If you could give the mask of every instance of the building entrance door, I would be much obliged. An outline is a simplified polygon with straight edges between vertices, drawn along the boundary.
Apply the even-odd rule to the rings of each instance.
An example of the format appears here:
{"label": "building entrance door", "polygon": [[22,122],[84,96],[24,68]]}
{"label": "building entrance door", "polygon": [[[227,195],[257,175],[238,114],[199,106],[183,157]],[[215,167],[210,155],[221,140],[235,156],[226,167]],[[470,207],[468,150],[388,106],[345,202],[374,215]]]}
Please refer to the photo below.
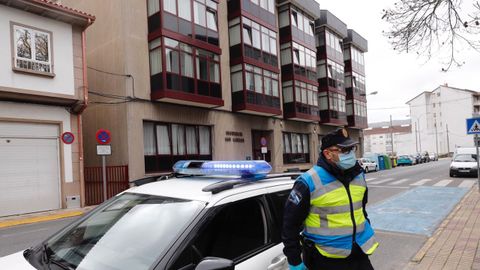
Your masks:
{"label": "building entrance door", "polygon": [[[268,162],[271,162],[271,156],[273,143],[272,142],[272,131],[264,130],[252,130],[252,149],[253,159],[256,160],[264,160]],[[262,153],[262,147],[267,147],[267,151],[266,153]]]}

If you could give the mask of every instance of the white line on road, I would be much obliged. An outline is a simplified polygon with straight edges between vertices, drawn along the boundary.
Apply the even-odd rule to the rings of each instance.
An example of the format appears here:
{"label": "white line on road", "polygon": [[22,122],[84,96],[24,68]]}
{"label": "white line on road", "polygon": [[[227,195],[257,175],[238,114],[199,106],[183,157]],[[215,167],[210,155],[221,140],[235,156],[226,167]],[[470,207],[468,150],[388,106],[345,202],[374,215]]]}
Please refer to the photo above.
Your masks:
{"label": "white line on road", "polygon": [[465,180],[457,187],[468,188],[472,187],[475,183],[477,181],[471,180]]}
{"label": "white line on road", "polygon": [[448,185],[448,184],[452,182],[452,180],[449,180],[445,179],[443,180],[442,180],[433,185],[434,186],[440,187],[444,187]]}
{"label": "white line on road", "polygon": [[428,182],[433,180],[431,179],[424,179],[420,180],[414,183],[410,184],[411,185],[415,186],[419,186],[423,185]]}
{"label": "white line on road", "polygon": [[395,179],[393,178],[386,178],[382,180],[378,180],[370,183],[371,184],[375,184],[373,185],[384,183]]}
{"label": "white line on road", "polygon": [[367,181],[372,181],[378,178],[367,178],[366,181],[369,182]]}
{"label": "white line on road", "polygon": [[410,180],[411,179],[406,178],[408,179],[402,179],[388,184],[391,185],[397,185],[401,184]]}
{"label": "white line on road", "polygon": [[367,187],[383,188],[390,188],[403,189],[407,189],[410,187],[402,186],[394,186],[378,185],[370,185]]}

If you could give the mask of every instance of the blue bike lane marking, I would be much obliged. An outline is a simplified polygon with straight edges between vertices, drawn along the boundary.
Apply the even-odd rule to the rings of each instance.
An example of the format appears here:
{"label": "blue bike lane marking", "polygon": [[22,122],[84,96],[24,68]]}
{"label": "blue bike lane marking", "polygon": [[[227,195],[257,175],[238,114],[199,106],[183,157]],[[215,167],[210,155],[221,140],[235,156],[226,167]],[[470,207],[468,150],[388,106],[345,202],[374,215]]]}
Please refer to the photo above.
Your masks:
{"label": "blue bike lane marking", "polygon": [[468,188],[452,187],[417,187],[392,197],[385,201],[367,208],[368,216],[374,229],[389,231],[410,233],[431,236],[442,221],[446,217],[469,190]]}

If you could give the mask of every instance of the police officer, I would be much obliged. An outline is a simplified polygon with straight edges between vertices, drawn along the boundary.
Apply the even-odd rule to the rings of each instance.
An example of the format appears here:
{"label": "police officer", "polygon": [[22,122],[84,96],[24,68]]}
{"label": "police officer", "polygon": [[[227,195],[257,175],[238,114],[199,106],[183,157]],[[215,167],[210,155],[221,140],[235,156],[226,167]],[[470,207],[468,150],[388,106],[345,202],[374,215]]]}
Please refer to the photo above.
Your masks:
{"label": "police officer", "polygon": [[349,137],[346,129],[341,128],[326,135],[322,138],[321,153],[316,165],[297,179],[290,194],[285,206],[284,221],[282,235],[284,246],[284,253],[287,257],[290,270],[301,270],[305,269],[314,270],[329,269],[368,270],[373,268],[368,257],[377,248],[378,244],[374,238],[374,232],[367,217],[365,209],[367,201],[367,188],[365,178],[361,166],[357,163],[355,153],[357,143]]}

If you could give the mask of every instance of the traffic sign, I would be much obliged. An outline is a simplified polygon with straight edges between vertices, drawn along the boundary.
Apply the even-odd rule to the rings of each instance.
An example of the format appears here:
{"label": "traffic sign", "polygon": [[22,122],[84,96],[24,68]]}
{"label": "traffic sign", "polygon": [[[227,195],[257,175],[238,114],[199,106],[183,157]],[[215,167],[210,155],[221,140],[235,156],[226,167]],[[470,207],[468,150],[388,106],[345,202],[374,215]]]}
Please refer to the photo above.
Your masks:
{"label": "traffic sign", "polygon": [[478,118],[474,118],[466,119],[467,134],[480,134],[480,118],[476,117]]}
{"label": "traffic sign", "polygon": [[98,143],[104,145],[110,143],[111,139],[111,135],[109,130],[105,129],[99,129],[96,133],[96,139]]}
{"label": "traffic sign", "polygon": [[260,141],[261,145],[262,146],[266,146],[267,144],[267,139],[265,137],[261,137]]}
{"label": "traffic sign", "polygon": [[111,149],[111,145],[97,145],[97,155],[101,156],[105,156],[110,155],[112,154]]}
{"label": "traffic sign", "polygon": [[69,132],[65,132],[63,133],[62,133],[61,137],[62,141],[66,144],[72,144],[74,142],[74,138],[75,138],[73,133]]}

